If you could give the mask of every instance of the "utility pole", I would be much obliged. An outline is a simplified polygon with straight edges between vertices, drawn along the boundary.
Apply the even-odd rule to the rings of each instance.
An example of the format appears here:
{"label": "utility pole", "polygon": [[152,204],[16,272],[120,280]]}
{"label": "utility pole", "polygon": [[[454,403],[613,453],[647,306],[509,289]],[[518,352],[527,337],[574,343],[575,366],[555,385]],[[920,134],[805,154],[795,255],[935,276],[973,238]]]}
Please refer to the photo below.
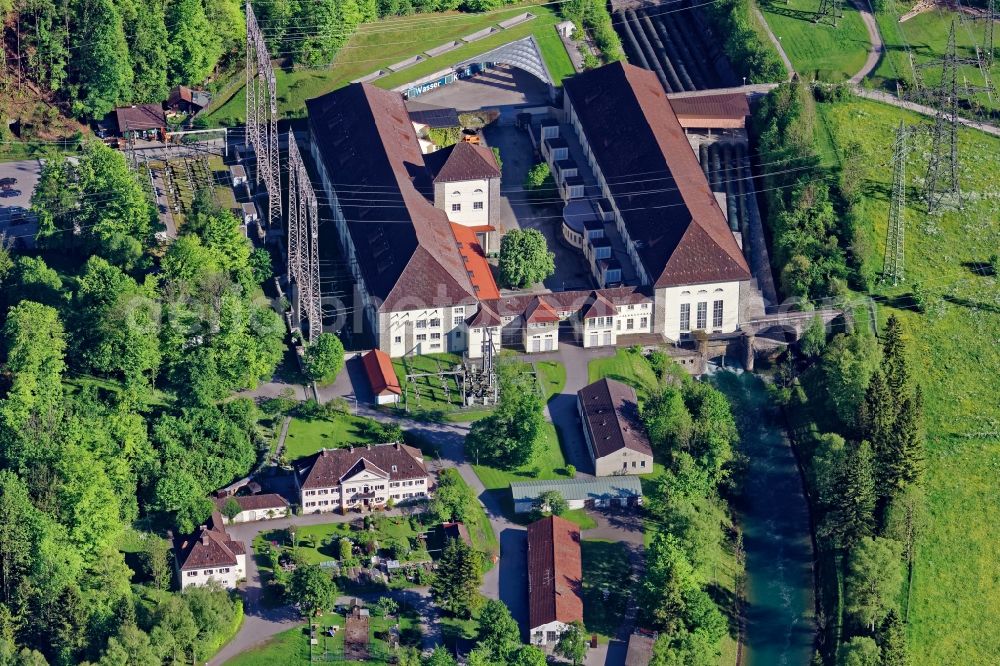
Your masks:
{"label": "utility pole", "polygon": [[906,181],[905,172],[906,161],[909,153],[907,142],[909,130],[901,120],[896,132],[892,158],[893,176],[887,236],[882,279],[896,287],[904,278],[905,194]]}
{"label": "utility pole", "polygon": [[277,127],[277,105],[275,77],[266,43],[258,25],[249,0],[247,0],[246,11],[247,44],[246,127],[246,143],[253,146],[256,158],[256,183],[264,182],[268,197],[268,229],[276,228],[281,219],[280,166]]}

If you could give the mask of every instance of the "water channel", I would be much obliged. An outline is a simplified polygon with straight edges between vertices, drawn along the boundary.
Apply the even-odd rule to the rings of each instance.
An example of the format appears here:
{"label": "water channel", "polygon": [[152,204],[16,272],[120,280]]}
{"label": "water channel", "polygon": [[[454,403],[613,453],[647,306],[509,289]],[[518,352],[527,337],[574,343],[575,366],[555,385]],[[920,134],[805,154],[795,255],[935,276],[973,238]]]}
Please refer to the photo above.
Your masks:
{"label": "water channel", "polygon": [[747,373],[717,372],[715,376],[716,385],[730,397],[741,435],[741,450],[748,462],[739,516],[746,556],[746,632],[743,659],[744,666],[807,666],[811,660],[815,635],[814,612],[813,550],[810,534],[808,509],[795,459],[782,426],[780,414],[769,397],[764,382],[757,376]]}

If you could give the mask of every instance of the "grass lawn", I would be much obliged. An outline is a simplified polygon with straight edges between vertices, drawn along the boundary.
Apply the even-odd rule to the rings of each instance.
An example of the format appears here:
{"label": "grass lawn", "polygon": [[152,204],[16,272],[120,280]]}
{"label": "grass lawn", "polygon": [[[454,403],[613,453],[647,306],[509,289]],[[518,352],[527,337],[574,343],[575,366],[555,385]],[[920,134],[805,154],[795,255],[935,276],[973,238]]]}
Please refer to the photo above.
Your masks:
{"label": "grass lawn", "polygon": [[[997,663],[1000,659],[1000,563],[995,546],[1000,538],[1000,507],[996,492],[1000,455],[998,419],[1000,412],[1000,279],[985,270],[982,263],[1000,247],[1000,159],[1000,139],[968,129],[959,128],[962,188],[966,194],[966,208],[928,218],[914,192],[908,198],[906,244],[906,284],[878,291],[880,325],[892,313],[901,319],[910,351],[910,370],[924,390],[927,440],[926,478],[927,520],[918,536],[913,583],[909,600],[910,648],[912,664]],[[915,123],[917,116],[875,102],[853,101],[819,108],[837,147],[852,139],[861,140],[873,159],[868,175],[870,192],[858,210],[872,240],[866,249],[880,265],[884,246],[891,169],[879,165],[891,151],[892,129],[901,119]],[[909,161],[908,180],[911,188],[924,176],[925,139]],[[913,311],[912,281],[920,281],[930,295],[926,314]]]}
{"label": "grass lawn", "polygon": [[658,380],[651,366],[642,354],[625,349],[618,349],[613,357],[600,358],[590,361],[588,368],[589,381],[593,382],[606,377],[617,380],[630,385],[636,390],[640,403],[650,391],[658,385]]}
{"label": "grass lawn", "polygon": [[551,423],[545,422],[544,436],[535,459],[524,467],[509,471],[490,467],[483,465],[472,465],[475,471],[487,490],[507,490],[511,482],[564,478],[568,478],[565,469],[566,463],[555,428]]}
{"label": "grass lawn", "polygon": [[555,395],[561,394],[565,386],[566,378],[566,372],[565,368],[561,363],[549,361],[541,361],[533,363],[540,384],[542,389],[544,401],[548,401]]}
{"label": "grass lawn", "polygon": [[[573,73],[571,61],[554,28],[560,19],[552,5],[536,0],[494,12],[475,14],[454,11],[388,18],[361,26],[337,55],[332,65],[324,68],[276,72],[279,112],[284,116],[305,116],[304,101],[348,84],[353,80],[435,47],[493,25],[528,10],[537,15],[534,19],[419,63],[375,82],[380,87],[390,89],[446,68],[471,57],[530,35],[534,35],[550,73],[557,83]],[[235,125],[243,122],[245,114],[245,91],[241,87],[227,99],[222,100],[204,115],[212,125]]]}
{"label": "grass lawn", "polygon": [[285,442],[285,456],[290,462],[317,452],[324,448],[340,448],[352,444],[383,443],[372,438],[364,428],[372,421],[366,418],[349,415],[338,415],[331,418],[316,418],[310,419],[295,417],[291,420]]}
{"label": "grass lawn", "polygon": [[820,0],[761,0],[760,6],[772,31],[781,41],[783,47],[797,72],[808,80],[815,79],[837,83],[851,77],[864,65],[870,45],[866,30],[858,12],[849,2],[842,3],[843,15],[835,28],[825,20],[821,25],[813,22],[821,4]]}
{"label": "grass lawn", "polygon": [[603,643],[615,635],[627,608],[629,600],[635,592],[627,548],[625,543],[599,540],[582,540],[581,545],[583,580],[582,585],[582,593],[584,610],[584,625],[589,633],[597,633]]}
{"label": "grass lawn", "polygon": [[[945,55],[952,20],[958,14],[942,9],[936,9],[919,15],[901,24],[897,21],[899,13],[893,12],[876,15],[880,32],[886,45],[886,52],[870,79],[874,85],[895,92],[896,80],[912,81],[913,76],[906,44],[917,65]],[[982,44],[985,22],[968,20],[956,23],[956,41],[958,57],[976,59],[974,44]],[[963,85],[963,77],[967,78],[970,85],[985,85],[981,73],[976,65],[960,65],[959,85]],[[928,67],[920,71],[926,85],[936,85],[940,80],[941,67]],[[978,94],[975,99],[986,108],[1000,109],[1000,101],[995,96],[992,105],[985,94]],[[990,73],[992,82],[1000,75],[1000,59],[995,61]]]}
{"label": "grass lawn", "polygon": [[[296,537],[299,555],[306,564],[317,564],[337,559],[340,538],[347,537],[356,543],[361,532],[353,529],[349,523],[331,523],[317,525],[297,526]],[[412,529],[408,518],[379,516],[376,520],[376,528],[373,533],[377,542],[383,547],[388,540],[409,540],[421,533]],[[288,550],[290,545],[290,537],[287,530],[279,529],[260,533],[255,540],[255,551],[266,542],[276,542],[284,549]],[[412,562],[426,561],[431,558],[425,549],[414,549],[401,560]]]}

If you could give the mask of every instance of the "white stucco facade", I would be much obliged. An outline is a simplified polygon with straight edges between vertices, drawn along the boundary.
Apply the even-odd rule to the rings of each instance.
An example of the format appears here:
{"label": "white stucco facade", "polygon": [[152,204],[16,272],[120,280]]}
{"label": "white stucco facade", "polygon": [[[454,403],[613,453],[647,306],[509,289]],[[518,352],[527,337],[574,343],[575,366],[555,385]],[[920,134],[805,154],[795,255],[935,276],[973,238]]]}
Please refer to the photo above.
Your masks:
{"label": "white stucco facade", "polygon": [[662,302],[662,312],[656,314],[662,324],[664,336],[672,340],[678,340],[696,330],[702,330],[708,333],[733,333],[739,328],[740,296],[740,282],[726,282],[666,288],[657,290],[657,308]]}
{"label": "white stucco facade", "polygon": [[300,502],[304,514],[343,511],[364,506],[373,507],[385,505],[391,497],[395,503],[410,502],[428,498],[428,477],[394,481],[390,479],[388,474],[384,476],[373,471],[365,470],[348,479],[344,479],[339,485],[323,488],[300,489]]}
{"label": "white stucco facade", "polygon": [[530,641],[532,645],[541,646],[554,646],[558,641],[562,633],[567,629],[568,625],[562,622],[556,621],[531,628],[530,635]]}
{"label": "white stucco facade", "polygon": [[239,553],[236,557],[237,562],[236,566],[211,567],[184,569],[180,570],[179,575],[182,590],[192,586],[206,586],[213,580],[226,589],[234,589],[239,581],[246,577],[246,555]]}
{"label": "white stucco facade", "polygon": [[485,179],[451,182],[442,184],[444,191],[444,200],[443,207],[450,221],[465,226],[484,226],[489,224],[490,194],[489,182]]}

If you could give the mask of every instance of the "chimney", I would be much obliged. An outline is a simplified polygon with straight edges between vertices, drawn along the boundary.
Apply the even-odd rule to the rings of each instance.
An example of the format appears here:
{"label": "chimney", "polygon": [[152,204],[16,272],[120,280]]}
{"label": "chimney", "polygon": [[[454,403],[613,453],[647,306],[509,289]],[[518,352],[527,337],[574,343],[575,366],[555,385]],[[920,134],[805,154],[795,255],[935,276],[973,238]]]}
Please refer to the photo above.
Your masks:
{"label": "chimney", "polygon": [[349,445],[348,449],[350,453],[353,453],[354,448],[353,444],[349,444]]}
{"label": "chimney", "polygon": [[372,447],[371,443],[368,443],[366,448],[368,449],[366,450],[371,450],[372,448]]}
{"label": "chimney", "polygon": [[198,527],[201,533],[200,538],[202,545],[208,545],[210,538],[208,534],[208,529],[207,531],[205,524]]}
{"label": "chimney", "polygon": [[394,446],[397,451],[401,449],[400,441],[399,443],[398,441],[394,443]]}

